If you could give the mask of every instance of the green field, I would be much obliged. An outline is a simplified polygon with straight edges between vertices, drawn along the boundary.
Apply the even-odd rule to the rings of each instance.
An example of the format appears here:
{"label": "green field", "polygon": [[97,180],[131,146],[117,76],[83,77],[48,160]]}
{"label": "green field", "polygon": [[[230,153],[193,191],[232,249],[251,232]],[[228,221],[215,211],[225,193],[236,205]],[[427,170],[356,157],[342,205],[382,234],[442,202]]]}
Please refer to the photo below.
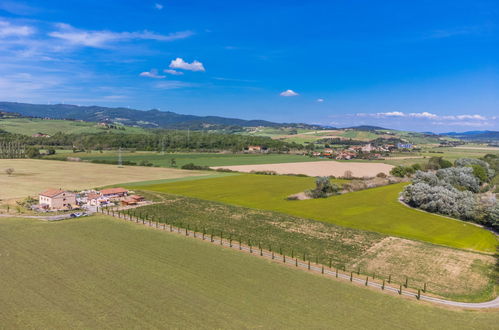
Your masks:
{"label": "green field", "polygon": [[62,132],[68,134],[91,133],[108,132],[131,133],[146,133],[147,131],[141,128],[133,127],[123,126],[124,130],[108,129],[97,126],[97,123],[89,122],[62,120],[49,120],[34,118],[13,118],[11,119],[0,119],[0,129],[4,130],[11,133],[15,133],[27,135],[32,135],[38,133],[53,135],[58,132]]}
{"label": "green field", "polygon": [[[124,152],[122,156],[123,161],[130,161],[138,163],[142,161],[148,161],[155,165],[163,167],[171,167],[171,160],[175,159],[177,168],[189,163],[194,163],[195,165],[210,166],[250,165],[255,164],[285,163],[294,162],[298,162],[317,161],[322,159],[313,158],[302,155],[286,154],[243,154],[221,153],[167,153],[163,154],[156,152]],[[59,152],[55,155],[45,158],[50,159],[64,158],[68,156],[73,157],[78,157],[84,160],[97,160],[116,161],[118,157],[117,151],[105,151],[102,153],[97,152],[85,153],[77,153]]]}
{"label": "green field", "polygon": [[321,199],[298,201],[289,201],[284,198],[290,195],[314,187],[314,179],[306,177],[251,175],[238,175],[226,177],[160,184],[140,187],[140,189],[171,193],[253,208],[276,211],[300,217],[328,222],[347,227],[371,231],[453,247],[487,252],[492,253],[496,251],[497,240],[493,234],[472,224],[435,215],[406,207],[397,201],[399,192],[403,189],[404,184],[397,184],[350,193],[325,199]]}
{"label": "green field", "polygon": [[[428,292],[451,299],[466,301],[487,301],[495,298],[494,275],[495,260],[494,256],[392,237],[372,232],[338,226],[329,223],[291,216],[283,213],[259,210],[182,196],[153,192],[139,191],[141,195],[157,203],[131,210],[135,216],[139,215],[181,228],[187,228],[232,240],[236,244],[240,240],[245,244],[281,252],[304,261],[308,261],[334,267],[375,277],[379,281],[390,276],[392,283],[404,283],[406,276],[410,279],[409,287],[417,290],[427,284]],[[446,270],[452,266],[452,273]]]}
{"label": "green field", "polygon": [[493,329],[497,324],[498,312],[459,311],[449,310],[424,303],[389,295],[283,266],[252,256],[181,236],[158,231],[107,217],[93,217],[52,223],[18,219],[0,219],[0,316],[2,328],[103,328],[271,328],[418,329],[429,328],[452,329]]}

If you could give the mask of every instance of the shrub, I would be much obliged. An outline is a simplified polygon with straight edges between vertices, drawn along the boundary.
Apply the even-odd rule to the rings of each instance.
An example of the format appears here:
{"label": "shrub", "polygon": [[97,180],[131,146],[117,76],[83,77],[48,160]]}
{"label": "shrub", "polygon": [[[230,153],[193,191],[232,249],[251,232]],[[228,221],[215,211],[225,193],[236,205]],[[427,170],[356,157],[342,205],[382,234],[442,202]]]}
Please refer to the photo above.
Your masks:
{"label": "shrub", "polygon": [[442,169],[436,172],[437,177],[441,180],[457,188],[465,189],[475,193],[480,190],[480,183],[477,177],[473,173],[473,169],[469,167],[454,167],[450,168]]}
{"label": "shrub", "polygon": [[444,159],[442,158],[444,157],[431,157],[425,167],[426,167],[427,170],[436,170],[444,168],[448,168],[452,167],[452,163],[451,162]]}
{"label": "shrub", "polygon": [[483,166],[476,164],[472,165],[471,164],[471,168],[473,169],[473,175],[480,180],[480,183],[483,183],[488,181],[489,179],[487,172],[487,171]]}
{"label": "shrub", "polygon": [[181,166],[181,169],[190,170],[210,170],[210,168],[206,166],[198,165],[193,164],[195,163],[189,163]]}
{"label": "shrub", "polygon": [[311,197],[314,198],[325,198],[334,195],[339,194],[339,192],[340,188],[335,184],[331,183],[328,177],[318,177],[316,180],[316,188],[312,190],[307,191],[306,194]]}
{"label": "shrub", "polygon": [[38,148],[33,146],[29,146],[31,147],[26,148],[26,156],[29,158],[36,158],[40,157],[40,153]]}
{"label": "shrub", "polygon": [[[485,169],[487,173],[487,175],[489,179],[493,178],[495,174],[495,169],[491,168],[489,163],[483,160],[471,158],[460,158],[455,161],[455,166],[458,167],[463,167],[475,165],[479,165]],[[486,158],[489,159],[493,159],[490,157]]]}
{"label": "shrub", "polygon": [[396,177],[401,177],[409,176],[415,173],[415,169],[413,167],[401,166],[401,165],[393,168],[390,172],[390,174]]}
{"label": "shrub", "polygon": [[7,168],[6,170],[5,168],[5,173],[9,176],[10,176],[15,172],[14,168]]}
{"label": "shrub", "polygon": [[478,205],[474,195],[468,191],[460,191],[453,187],[449,186],[439,186],[441,185],[432,186],[424,182],[420,182],[409,185],[405,188],[402,194],[402,200],[412,206],[417,207],[430,212],[443,214],[466,220],[471,220],[475,219]]}
{"label": "shrub", "polygon": [[377,174],[376,177],[381,178],[386,178],[387,176],[385,173],[381,172]]}

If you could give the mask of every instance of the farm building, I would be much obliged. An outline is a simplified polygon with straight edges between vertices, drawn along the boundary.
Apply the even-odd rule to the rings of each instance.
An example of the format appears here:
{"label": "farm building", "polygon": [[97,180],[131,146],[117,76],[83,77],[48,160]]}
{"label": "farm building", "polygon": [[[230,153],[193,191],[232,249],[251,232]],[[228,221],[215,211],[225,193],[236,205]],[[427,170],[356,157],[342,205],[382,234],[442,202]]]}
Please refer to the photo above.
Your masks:
{"label": "farm building", "polygon": [[254,145],[253,146],[249,146],[244,149],[245,152],[256,153],[263,153],[268,152],[268,149],[265,147]]}
{"label": "farm building", "polygon": [[76,198],[76,194],[71,192],[66,191],[59,189],[49,189],[39,194],[39,203],[42,208],[54,210],[71,209],[77,206]]}
{"label": "farm building", "polygon": [[129,190],[119,187],[115,188],[109,188],[101,190],[100,193],[103,197],[112,198],[118,197],[122,197],[127,196]]}
{"label": "farm building", "polygon": [[87,194],[87,204],[93,206],[100,206],[109,202],[109,199],[103,196],[98,193],[94,192]]}
{"label": "farm building", "polygon": [[145,198],[139,195],[133,195],[126,198],[121,201],[122,205],[135,205],[140,202],[142,202],[146,199]]}

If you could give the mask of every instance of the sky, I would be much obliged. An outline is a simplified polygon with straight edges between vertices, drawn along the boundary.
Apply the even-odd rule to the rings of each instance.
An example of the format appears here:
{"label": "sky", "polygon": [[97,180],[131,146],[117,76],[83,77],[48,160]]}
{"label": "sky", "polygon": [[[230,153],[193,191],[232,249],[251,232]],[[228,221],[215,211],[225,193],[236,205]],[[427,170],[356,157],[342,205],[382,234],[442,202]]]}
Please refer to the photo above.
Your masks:
{"label": "sky", "polygon": [[398,129],[439,132],[499,129],[499,0],[412,1],[302,0],[205,1],[201,0],[123,0],[119,1],[101,0],[46,0],[30,1],[0,0],[0,100],[45,104],[62,103],[163,110],[186,114],[211,115],[282,122],[298,122],[344,127],[358,125],[374,125]]}

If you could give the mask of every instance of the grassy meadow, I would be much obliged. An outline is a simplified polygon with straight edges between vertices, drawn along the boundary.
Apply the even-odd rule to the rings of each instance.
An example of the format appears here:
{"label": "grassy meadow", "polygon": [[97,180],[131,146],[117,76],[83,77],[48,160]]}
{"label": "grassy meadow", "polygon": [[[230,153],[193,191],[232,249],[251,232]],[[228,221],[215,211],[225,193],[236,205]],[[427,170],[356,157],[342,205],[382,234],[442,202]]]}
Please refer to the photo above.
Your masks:
{"label": "grassy meadow", "polygon": [[56,134],[58,132],[63,132],[67,134],[92,133],[109,132],[132,133],[146,133],[147,131],[141,128],[135,127],[123,126],[123,130],[108,129],[100,127],[95,123],[89,122],[62,120],[50,120],[35,118],[10,118],[8,119],[0,119],[0,129],[13,133],[28,135],[32,135],[38,133],[42,133],[52,135]]}
{"label": "grassy meadow", "polygon": [[[49,188],[60,188],[72,190],[83,189],[128,182],[135,182],[139,181],[172,179],[211,174],[211,172],[189,171],[161,168],[149,168],[145,170],[135,167],[126,167],[120,168],[116,166],[76,162],[67,162],[26,159],[0,159],[0,199],[24,198],[29,195],[33,196]],[[3,172],[8,168],[12,168],[16,171],[10,176]]]}
{"label": "grassy meadow", "polygon": [[[156,166],[165,167],[172,167],[171,159],[174,159],[178,168],[185,164],[192,163],[203,166],[220,166],[243,165],[280,163],[316,161],[321,159],[308,157],[303,155],[283,154],[244,154],[222,153],[168,153],[162,154],[158,152],[147,152],[139,151],[137,152],[126,152],[122,153],[122,157],[123,161],[130,161],[138,163],[142,161],[147,161]],[[111,151],[84,153],[61,152],[59,151],[56,155],[45,157],[54,159],[68,157],[77,157],[83,160],[94,160],[117,161],[119,154],[115,151]]]}
{"label": "grassy meadow", "polygon": [[489,312],[450,310],[426,303],[385,294],[354,285],[282,266],[259,258],[179,235],[162,232],[103,216],[55,222],[0,218],[0,320],[3,328],[101,328],[295,328],[417,329],[428,328],[451,329],[491,329],[497,325],[498,312]]}
{"label": "grassy meadow", "polygon": [[349,271],[359,271],[363,274],[386,280],[390,276],[393,283],[404,283],[406,275],[410,279],[409,287],[416,289],[422,288],[426,282],[429,293],[449,298],[468,301],[485,301],[495,298],[494,273],[495,260],[494,256],[449,248],[427,243],[412,241],[371,232],[337,226],[329,223],[295,217],[282,213],[253,209],[176,195],[141,191],[142,195],[158,203],[141,207],[132,211],[135,215],[139,215],[183,228],[188,228],[201,232],[233,240],[235,245],[240,240],[245,244],[285,253],[287,256],[296,257],[301,260],[328,265]]}
{"label": "grassy meadow", "polygon": [[139,189],[176,194],[253,208],[280,212],[299,217],[323,221],[347,227],[359,229],[453,247],[492,253],[496,251],[497,239],[492,233],[473,224],[451,219],[409,208],[398,202],[398,196],[405,184],[397,184],[355,192],[323,199],[296,201],[285,200],[288,196],[314,187],[314,179],[309,177],[277,176],[255,175],[247,174],[225,177],[140,186],[136,188]]}

